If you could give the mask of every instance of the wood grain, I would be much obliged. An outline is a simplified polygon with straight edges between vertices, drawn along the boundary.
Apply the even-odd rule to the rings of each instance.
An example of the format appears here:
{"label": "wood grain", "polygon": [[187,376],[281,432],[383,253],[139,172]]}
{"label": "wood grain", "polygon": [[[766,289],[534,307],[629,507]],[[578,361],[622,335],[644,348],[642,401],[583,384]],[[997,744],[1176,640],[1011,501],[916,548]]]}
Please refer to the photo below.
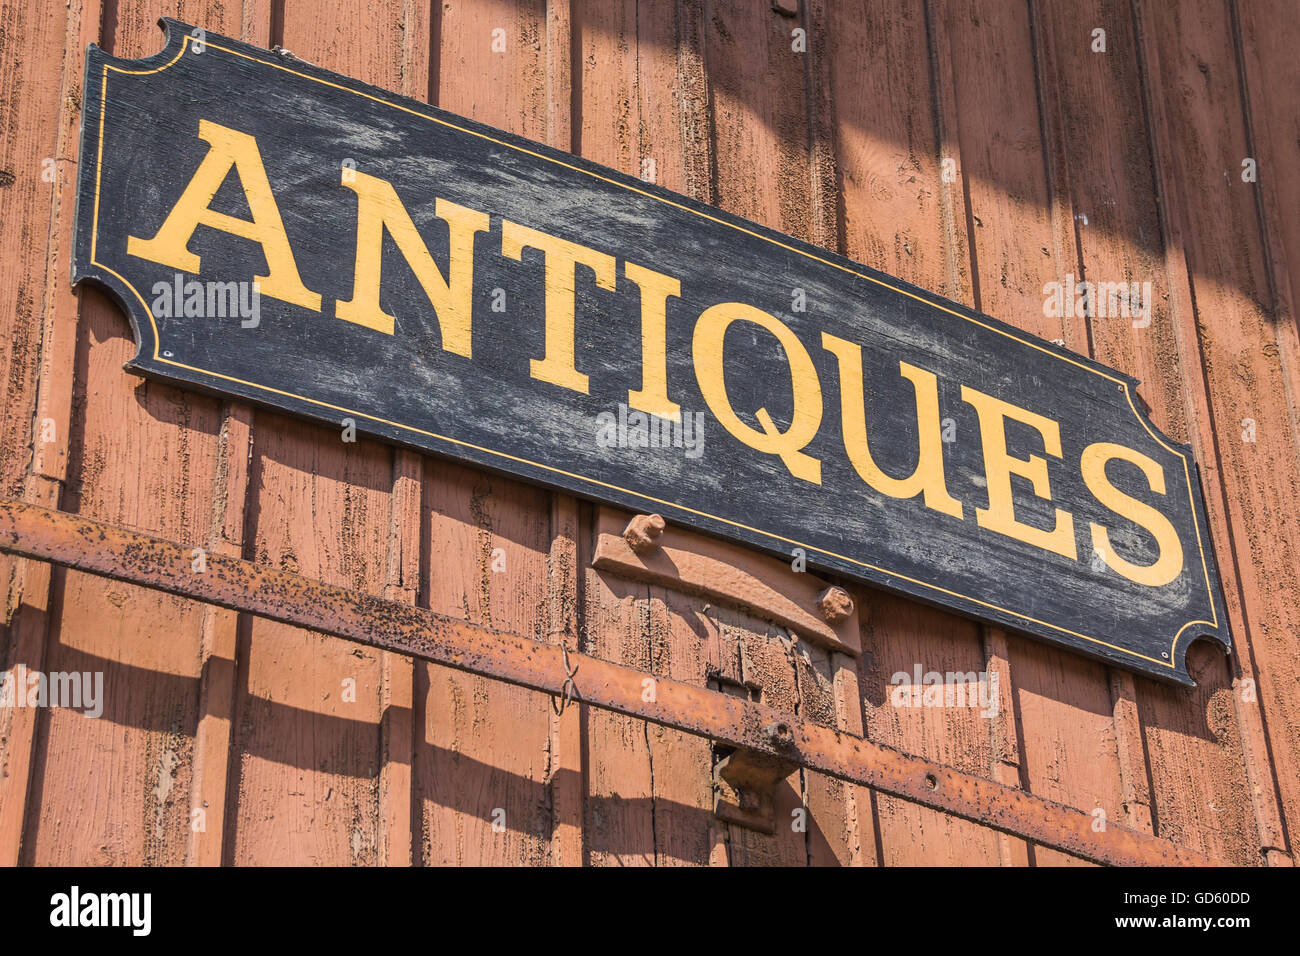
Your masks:
{"label": "wood grain", "polygon": [[[1290,8],[1282,2],[1162,4],[1108,0],[1030,4],[802,0],[789,18],[764,3],[453,0],[177,2],[77,0],[42,11],[9,5],[0,16],[0,97],[8,125],[0,143],[0,364],[9,412],[0,423],[0,490],[522,632],[690,681],[752,683],[769,703],[1111,818],[1237,863],[1286,863],[1300,815],[1295,576],[1300,550],[1292,504],[1300,487],[1296,331],[1300,236],[1290,211],[1300,194]],[[335,431],[139,379],[120,367],[132,351],[125,317],[98,291],[68,289],[83,50],[91,41],[128,58],[160,50],[159,15],[173,16],[298,57],[636,175],[652,157],[657,181],[995,315],[1139,378],[1154,423],[1196,449],[1237,652],[1229,661],[1207,646],[1188,656],[1194,691],[1156,684],[868,587],[856,587],[864,651],[860,664],[793,644],[762,619],[591,569],[595,511],[565,495],[372,443],[343,444]],[[356,650],[343,642],[38,564],[0,559],[8,590],[0,664],[105,671],[108,708],[98,721],[65,710],[0,712],[0,863],[127,863],[1068,863],[1068,858],[910,804],[797,773],[779,787],[779,813],[810,808],[811,832],[764,836],[713,820],[709,742],[574,705],[555,719],[544,696]],[[1064,275],[1153,282],[1152,325],[1043,318],[1041,285]],[[998,669],[1005,708],[993,723],[967,710],[893,707],[890,678],[920,662],[927,671]],[[1259,182],[1240,181],[1245,156],[1259,159]],[[805,55],[789,49],[794,27],[809,31]],[[344,675],[357,678],[357,703],[340,699]],[[1095,26],[1107,29],[1108,53],[1089,49]],[[61,174],[56,184],[38,176],[47,155]],[[207,830],[192,830],[193,810],[207,810]],[[1255,420],[1257,440],[1242,441],[1243,419]]]}
{"label": "wood grain", "polygon": [[[1275,802],[1278,787],[1287,823],[1294,819],[1296,766],[1294,695],[1281,688],[1294,686],[1297,663],[1288,635],[1294,633],[1297,608],[1285,580],[1293,575],[1300,552],[1300,532],[1285,511],[1300,485],[1295,434],[1288,407],[1287,375],[1279,353],[1254,188],[1240,179],[1246,139],[1239,65],[1227,40],[1235,31],[1226,5],[1208,3],[1177,11],[1138,5],[1149,69],[1153,140],[1159,152],[1158,185],[1170,212],[1166,226],[1187,278],[1186,308],[1179,312],[1181,364],[1201,366],[1205,391],[1194,392],[1198,446],[1216,449],[1218,469],[1208,476],[1211,521],[1219,550],[1235,553],[1239,594],[1228,588],[1229,612],[1240,616],[1243,641],[1237,673],[1257,681],[1257,692],[1238,686],[1219,703],[1236,711],[1248,756],[1272,753],[1274,775],[1247,759],[1258,834],[1251,861],[1285,853],[1285,841]],[[1202,840],[1217,840],[1217,828],[1208,821],[1190,827]],[[1190,810],[1193,819],[1222,815],[1203,802]],[[1256,422],[1256,441],[1246,441],[1247,418]],[[1259,704],[1242,707],[1252,695]]]}
{"label": "wood grain", "polygon": [[[426,665],[417,666],[424,732],[417,740],[416,787],[423,820],[421,855],[425,863],[547,862],[551,858],[554,809],[551,770],[560,739],[552,734],[550,700],[543,695]],[[431,608],[542,637],[551,628],[551,495],[480,471],[427,465],[424,497],[429,531],[427,599]],[[441,4],[437,24],[437,75],[431,79],[430,101],[539,140],[547,136],[547,27],[545,3],[487,4],[454,1]],[[497,740],[515,741],[509,749],[496,745]],[[572,760],[571,733],[564,759]],[[566,862],[573,863],[571,833]],[[567,825],[572,825],[572,809],[565,809]],[[492,554],[500,548],[505,568]]]}

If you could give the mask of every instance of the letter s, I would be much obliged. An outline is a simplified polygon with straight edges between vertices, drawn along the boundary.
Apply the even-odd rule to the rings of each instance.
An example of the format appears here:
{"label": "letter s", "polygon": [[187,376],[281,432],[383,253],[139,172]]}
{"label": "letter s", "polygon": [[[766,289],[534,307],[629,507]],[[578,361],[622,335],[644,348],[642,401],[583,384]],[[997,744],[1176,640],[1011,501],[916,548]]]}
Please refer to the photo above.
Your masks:
{"label": "letter s", "polygon": [[1088,446],[1081,456],[1081,473],[1086,486],[1099,502],[1117,514],[1139,525],[1154,537],[1159,550],[1159,556],[1153,564],[1145,566],[1133,564],[1118,556],[1111,545],[1107,528],[1094,522],[1089,524],[1093,545],[1112,569],[1132,581],[1151,587],[1161,587],[1176,579],[1183,569],[1184,556],[1181,542],[1174,527],[1161,512],[1115,488],[1106,476],[1105,465],[1113,459],[1128,461],[1141,469],[1153,491],[1164,496],[1166,492],[1164,472],[1158,463],[1136,451],[1114,443],[1099,442]]}

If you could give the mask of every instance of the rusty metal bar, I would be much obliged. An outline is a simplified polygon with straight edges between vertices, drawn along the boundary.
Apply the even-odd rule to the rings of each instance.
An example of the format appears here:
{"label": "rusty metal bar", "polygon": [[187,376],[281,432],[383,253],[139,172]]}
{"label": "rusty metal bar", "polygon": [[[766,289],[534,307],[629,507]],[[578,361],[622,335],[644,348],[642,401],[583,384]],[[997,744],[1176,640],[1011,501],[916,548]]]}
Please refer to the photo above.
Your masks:
{"label": "rusty metal bar", "polygon": [[[175,543],[85,518],[10,500],[0,501],[0,550],[313,629],[366,645],[556,695],[562,693],[567,677],[561,646],[487,629],[464,621],[217,554],[205,555],[206,571],[193,572],[191,550]],[[1098,863],[1121,865],[1220,865],[1218,861],[1154,836],[1111,824],[1095,833],[1091,814],[786,714],[772,708],[574,652],[568,654],[578,698],[587,704],[784,759],[849,782],[859,784]]]}

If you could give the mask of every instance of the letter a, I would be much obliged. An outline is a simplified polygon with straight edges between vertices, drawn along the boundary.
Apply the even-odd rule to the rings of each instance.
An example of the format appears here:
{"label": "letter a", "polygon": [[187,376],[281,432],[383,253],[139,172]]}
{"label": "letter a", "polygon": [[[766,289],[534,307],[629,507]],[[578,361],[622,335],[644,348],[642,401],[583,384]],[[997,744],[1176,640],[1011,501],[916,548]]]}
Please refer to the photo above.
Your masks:
{"label": "letter a", "polygon": [[[127,247],[128,254],[194,275],[201,272],[200,257],[187,249],[197,226],[205,226],[260,244],[267,263],[267,275],[256,276],[261,294],[316,311],[321,310],[321,296],[304,287],[254,137],[205,120],[199,120],[199,137],[211,147],[169,215],[152,239],[130,236]],[[210,204],[233,167],[236,171],[252,216],[251,222],[211,210]]]}

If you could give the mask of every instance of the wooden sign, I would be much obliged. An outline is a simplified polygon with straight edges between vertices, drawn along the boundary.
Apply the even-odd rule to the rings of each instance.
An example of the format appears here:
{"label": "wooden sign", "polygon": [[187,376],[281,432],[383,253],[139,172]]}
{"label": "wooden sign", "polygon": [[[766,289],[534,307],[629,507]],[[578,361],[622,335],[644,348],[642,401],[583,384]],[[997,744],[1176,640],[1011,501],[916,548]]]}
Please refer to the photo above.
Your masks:
{"label": "wooden sign", "polygon": [[1160,435],[1140,408],[1135,379],[860,264],[604,167],[285,57],[167,20],[168,48],[147,60],[121,62],[92,47],[87,64],[74,279],[102,282],[127,310],[140,348],[128,368],[155,378],[269,405],[333,425],[332,441],[372,435],[649,514],[773,553],[798,569],[822,569],[1030,634],[1152,676],[1190,684],[1183,657],[1195,637],[1231,643],[1191,450]]}

